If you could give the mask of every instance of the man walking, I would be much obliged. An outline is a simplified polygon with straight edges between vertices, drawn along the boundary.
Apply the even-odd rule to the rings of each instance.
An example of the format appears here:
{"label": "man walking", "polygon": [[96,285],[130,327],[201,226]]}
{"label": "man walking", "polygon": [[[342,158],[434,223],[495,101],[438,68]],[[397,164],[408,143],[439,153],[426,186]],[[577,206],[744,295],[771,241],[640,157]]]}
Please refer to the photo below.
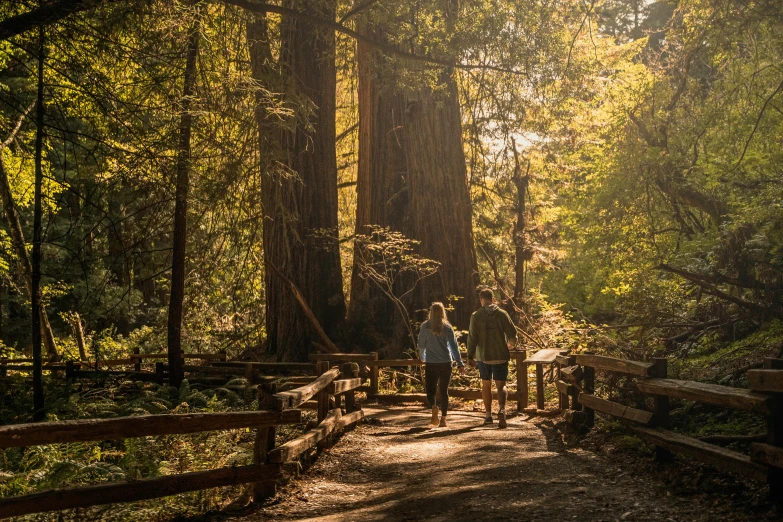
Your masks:
{"label": "man walking", "polygon": [[498,394],[498,428],[506,428],[505,405],[507,396],[506,385],[508,374],[509,349],[513,347],[516,340],[516,330],[508,314],[494,303],[494,296],[492,290],[484,287],[479,294],[482,307],[471,315],[467,348],[467,356],[469,364],[473,367],[478,366],[482,383],[482,396],[486,410],[485,424],[492,424],[492,380],[494,379]]}

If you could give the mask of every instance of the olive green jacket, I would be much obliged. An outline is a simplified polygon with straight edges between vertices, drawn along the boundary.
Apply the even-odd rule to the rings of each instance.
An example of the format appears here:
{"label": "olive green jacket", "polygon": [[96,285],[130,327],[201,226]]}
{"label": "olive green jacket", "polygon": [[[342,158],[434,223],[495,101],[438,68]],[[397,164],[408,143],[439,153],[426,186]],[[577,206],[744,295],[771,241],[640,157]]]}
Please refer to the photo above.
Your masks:
{"label": "olive green jacket", "polygon": [[507,312],[493,304],[482,308],[471,315],[468,340],[467,344],[468,358],[480,361],[508,361],[510,357],[507,342],[516,342],[516,330]]}

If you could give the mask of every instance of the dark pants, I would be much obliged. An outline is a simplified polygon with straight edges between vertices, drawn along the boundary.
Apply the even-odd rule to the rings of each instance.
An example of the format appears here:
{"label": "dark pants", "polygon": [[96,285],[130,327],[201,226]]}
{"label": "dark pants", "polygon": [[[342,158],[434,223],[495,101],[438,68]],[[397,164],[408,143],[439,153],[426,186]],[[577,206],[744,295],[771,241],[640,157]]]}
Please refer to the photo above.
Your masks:
{"label": "dark pants", "polygon": [[425,364],[425,387],[428,400],[431,407],[436,404],[435,399],[436,391],[438,396],[438,404],[444,417],[447,413],[449,396],[448,395],[448,388],[450,383],[452,372],[452,367],[451,363],[443,363],[441,364]]}

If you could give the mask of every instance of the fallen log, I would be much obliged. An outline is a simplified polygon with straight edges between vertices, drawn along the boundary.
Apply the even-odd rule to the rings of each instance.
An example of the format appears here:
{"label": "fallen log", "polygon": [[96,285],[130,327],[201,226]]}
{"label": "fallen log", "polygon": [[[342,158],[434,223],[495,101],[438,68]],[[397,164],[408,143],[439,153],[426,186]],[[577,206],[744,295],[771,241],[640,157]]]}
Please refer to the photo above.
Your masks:
{"label": "fallen log", "polygon": [[267,264],[277,276],[289,285],[292,293],[302,309],[311,326],[322,342],[323,346],[318,343],[312,343],[320,351],[324,351],[328,353],[340,353],[338,347],[331,341],[326,333],[321,326],[318,320],[307,303],[296,284],[287,277],[272,263],[268,262]]}

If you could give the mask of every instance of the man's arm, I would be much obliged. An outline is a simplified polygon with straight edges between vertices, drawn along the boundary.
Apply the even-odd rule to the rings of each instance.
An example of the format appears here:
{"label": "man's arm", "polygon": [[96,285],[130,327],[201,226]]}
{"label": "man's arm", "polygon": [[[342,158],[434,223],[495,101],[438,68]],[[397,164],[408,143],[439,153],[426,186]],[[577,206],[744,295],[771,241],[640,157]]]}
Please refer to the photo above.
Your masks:
{"label": "man's arm", "polygon": [[459,347],[455,333],[453,327],[450,330],[450,338],[449,347],[451,351],[453,359],[457,362],[458,367],[464,367],[464,364],[462,360],[461,355],[459,351]]}
{"label": "man's arm", "polygon": [[509,348],[513,347],[516,343],[517,337],[517,332],[515,327],[509,315],[503,310],[504,319],[503,323],[503,327],[507,342]]}
{"label": "man's arm", "polygon": [[469,361],[475,359],[475,355],[477,343],[477,334],[475,320],[475,315],[471,315],[469,326],[469,329],[467,345],[467,357]]}

